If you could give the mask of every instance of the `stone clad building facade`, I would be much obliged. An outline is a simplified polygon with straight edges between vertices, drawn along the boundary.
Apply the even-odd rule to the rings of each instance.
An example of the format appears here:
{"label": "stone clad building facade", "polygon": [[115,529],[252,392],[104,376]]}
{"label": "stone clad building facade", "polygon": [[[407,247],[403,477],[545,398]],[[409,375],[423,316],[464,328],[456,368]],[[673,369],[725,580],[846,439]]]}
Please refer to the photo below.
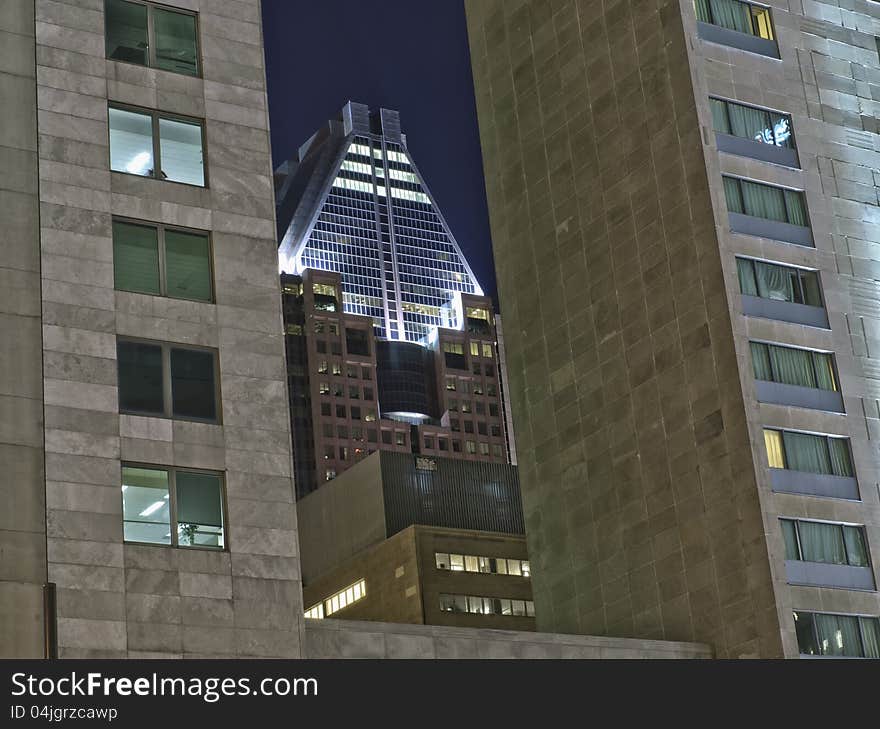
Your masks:
{"label": "stone clad building facade", "polygon": [[529,635],[506,631],[462,631],[329,621],[307,628],[303,614],[261,24],[259,0],[175,0],[171,5],[128,0],[4,0],[0,5],[0,326],[0,653],[4,657],[118,658],[279,657],[603,656],[709,657],[706,645]]}
{"label": "stone clad building facade", "polygon": [[880,525],[876,352],[878,227],[877,46],[880,12],[872,2],[747,3],[725,0],[619,3],[471,0],[466,6],[505,336],[539,630],[710,642],[719,657],[824,655],[877,656],[880,631],[876,562]]}

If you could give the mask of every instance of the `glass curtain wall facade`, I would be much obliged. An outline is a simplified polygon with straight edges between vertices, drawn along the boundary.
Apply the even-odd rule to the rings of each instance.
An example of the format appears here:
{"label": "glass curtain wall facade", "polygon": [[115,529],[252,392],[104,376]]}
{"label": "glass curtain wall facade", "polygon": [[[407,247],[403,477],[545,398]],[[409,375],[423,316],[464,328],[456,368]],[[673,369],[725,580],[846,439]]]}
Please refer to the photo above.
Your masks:
{"label": "glass curtain wall facade", "polygon": [[[414,163],[399,128],[398,113],[385,110],[371,116],[364,105],[349,103],[323,134],[316,134],[300,151],[300,160],[290,163],[278,194],[282,268],[285,273],[301,274],[307,268],[341,273],[344,312],[371,317],[377,337],[425,344],[437,327],[459,328],[463,325],[459,299],[462,293],[482,295],[482,291]],[[286,208],[296,210],[287,226],[283,216]]]}

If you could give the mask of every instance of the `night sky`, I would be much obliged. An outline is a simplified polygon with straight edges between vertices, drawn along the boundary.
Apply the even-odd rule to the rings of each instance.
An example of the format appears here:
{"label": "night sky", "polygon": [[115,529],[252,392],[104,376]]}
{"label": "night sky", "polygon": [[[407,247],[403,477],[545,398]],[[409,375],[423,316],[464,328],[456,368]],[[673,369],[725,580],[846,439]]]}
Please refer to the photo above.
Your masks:
{"label": "night sky", "polygon": [[410,152],[486,294],[495,297],[495,279],[463,4],[462,0],[439,0],[431,3],[408,0],[337,0],[318,2],[303,0],[263,0],[264,37],[267,57],[268,90],[274,167],[294,156],[299,146],[350,100],[367,104],[373,111],[381,107],[398,110]]}

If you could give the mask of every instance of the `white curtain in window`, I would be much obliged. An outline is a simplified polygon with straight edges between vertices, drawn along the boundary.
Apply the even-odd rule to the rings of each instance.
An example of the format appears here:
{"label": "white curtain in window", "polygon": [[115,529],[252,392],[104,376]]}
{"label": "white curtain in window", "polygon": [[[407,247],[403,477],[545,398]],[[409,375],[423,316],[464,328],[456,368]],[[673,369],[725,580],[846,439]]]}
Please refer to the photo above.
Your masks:
{"label": "white curtain in window", "polygon": [[846,564],[847,562],[842,531],[838,525],[803,521],[798,522],[802,559],[809,562],[816,562],[832,564]]}

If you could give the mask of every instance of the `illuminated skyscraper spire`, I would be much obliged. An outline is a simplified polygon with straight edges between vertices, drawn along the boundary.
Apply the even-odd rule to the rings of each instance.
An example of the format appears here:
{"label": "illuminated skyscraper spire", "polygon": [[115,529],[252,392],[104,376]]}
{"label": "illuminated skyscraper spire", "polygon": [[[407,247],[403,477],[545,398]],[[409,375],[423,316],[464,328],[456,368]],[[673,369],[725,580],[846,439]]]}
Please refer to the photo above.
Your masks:
{"label": "illuminated skyscraper spire", "polygon": [[299,150],[298,159],[283,164],[276,173],[281,271],[298,274],[308,268],[337,272],[342,276],[344,311],[373,318],[375,334],[386,339],[425,343],[437,327],[461,328],[460,293],[483,295],[481,289],[414,162],[401,132],[398,112],[382,109],[372,116],[365,105],[349,101],[338,117],[310,138]]}

